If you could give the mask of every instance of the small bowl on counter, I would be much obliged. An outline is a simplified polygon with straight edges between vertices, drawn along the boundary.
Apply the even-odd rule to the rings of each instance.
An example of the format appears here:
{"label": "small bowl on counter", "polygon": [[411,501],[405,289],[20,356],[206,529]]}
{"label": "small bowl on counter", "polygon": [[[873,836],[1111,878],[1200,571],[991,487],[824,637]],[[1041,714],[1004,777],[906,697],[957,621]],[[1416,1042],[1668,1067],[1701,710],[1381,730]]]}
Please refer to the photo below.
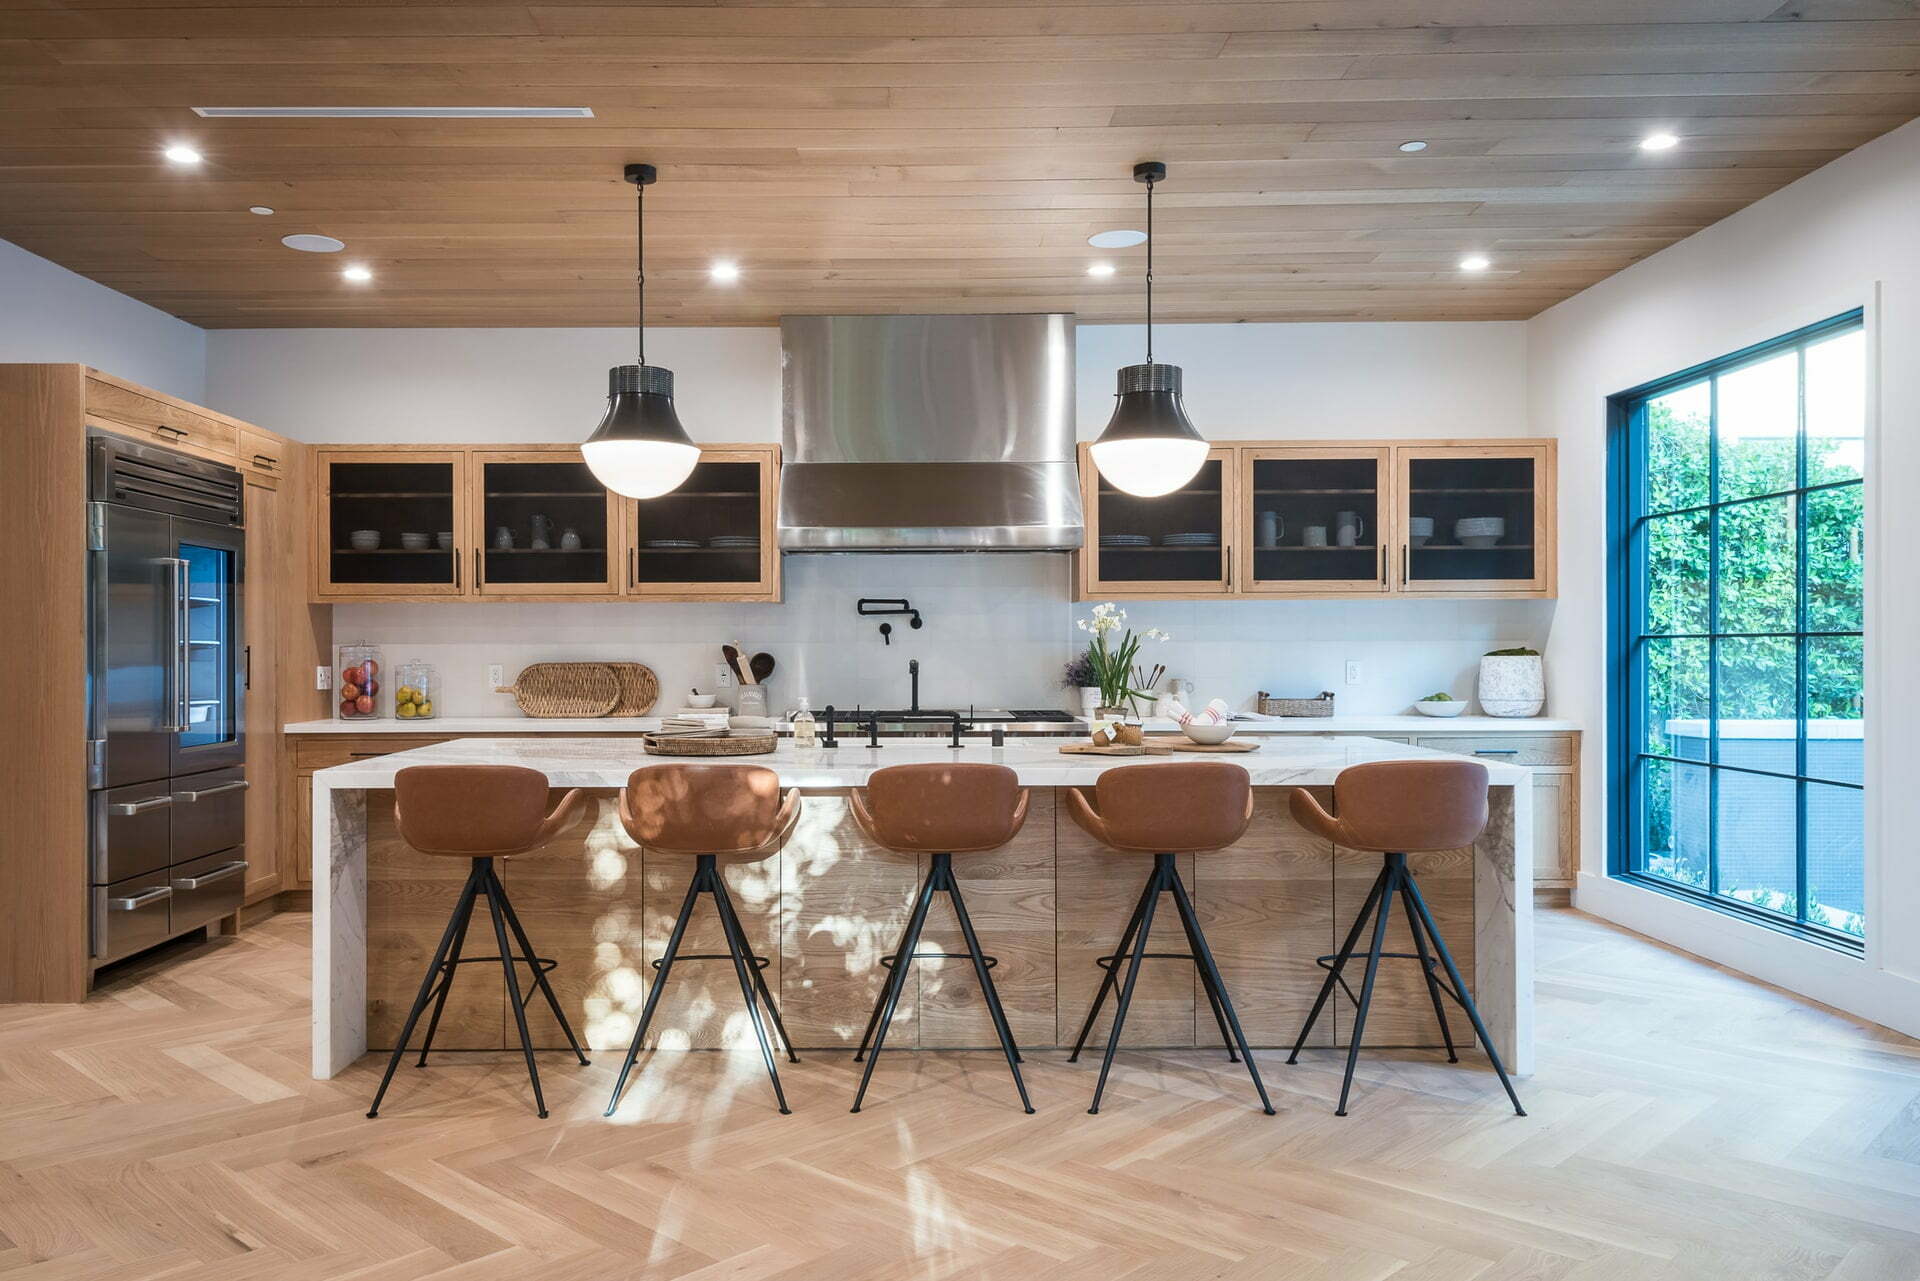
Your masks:
{"label": "small bowl on counter", "polygon": [[1205,745],[1216,745],[1224,742],[1231,738],[1235,728],[1232,722],[1204,722],[1194,721],[1182,725],[1183,732],[1190,741]]}
{"label": "small bowl on counter", "polygon": [[1460,716],[1466,711],[1468,704],[1466,699],[1450,699],[1445,701],[1421,700],[1414,703],[1414,708],[1421,714],[1436,718],[1452,718]]}

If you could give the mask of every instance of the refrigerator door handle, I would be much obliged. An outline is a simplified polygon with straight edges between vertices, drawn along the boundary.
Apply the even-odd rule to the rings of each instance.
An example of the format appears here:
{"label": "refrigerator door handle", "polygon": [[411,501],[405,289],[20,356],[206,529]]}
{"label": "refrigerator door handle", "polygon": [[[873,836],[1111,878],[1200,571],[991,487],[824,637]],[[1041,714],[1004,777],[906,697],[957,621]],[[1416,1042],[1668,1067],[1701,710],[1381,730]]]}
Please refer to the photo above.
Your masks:
{"label": "refrigerator door handle", "polygon": [[156,796],[133,802],[112,803],[106,806],[107,814],[116,817],[132,817],[152,810],[169,806],[173,804],[175,797],[170,794]]}
{"label": "refrigerator door handle", "polygon": [[207,797],[234,791],[249,789],[250,783],[245,780],[235,780],[212,787],[196,790],[184,790],[173,793],[173,799],[192,803]]}
{"label": "refrigerator door handle", "polygon": [[194,877],[174,877],[172,883],[173,887],[185,890],[195,890],[245,871],[249,865],[246,860],[236,860],[223,865],[213,870]]}
{"label": "refrigerator door handle", "polygon": [[188,705],[188,562],[181,558],[166,558],[173,595],[172,628],[173,653],[169,674],[169,723],[163,728],[174,733],[182,733],[188,729],[189,712]]}
{"label": "refrigerator door handle", "polygon": [[155,887],[135,896],[109,898],[105,901],[109,910],[122,911],[131,911],[156,901],[171,898],[174,892],[172,885]]}

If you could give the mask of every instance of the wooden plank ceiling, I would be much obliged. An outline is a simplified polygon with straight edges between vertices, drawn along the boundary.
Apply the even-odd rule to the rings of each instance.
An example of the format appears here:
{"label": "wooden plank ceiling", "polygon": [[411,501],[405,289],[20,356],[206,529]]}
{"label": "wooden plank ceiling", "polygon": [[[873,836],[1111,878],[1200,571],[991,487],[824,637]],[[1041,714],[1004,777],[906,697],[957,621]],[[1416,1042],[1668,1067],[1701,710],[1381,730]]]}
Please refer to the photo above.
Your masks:
{"label": "wooden plank ceiling", "polygon": [[[1914,0],[1360,0],[835,3],[521,4],[148,0],[0,0],[0,236],[206,327],[623,324],[631,319],[633,202],[621,165],[646,159],[663,175],[649,195],[650,320],[667,324],[768,324],[784,313],[1064,309],[1096,322],[1137,318],[1143,250],[1091,250],[1089,233],[1142,225],[1134,161],[1163,159],[1171,173],[1158,198],[1157,316],[1170,320],[1522,319],[1920,114],[1920,24]],[[559,105],[591,107],[593,119],[553,121],[201,120],[194,105]],[[277,242],[296,231],[346,240],[344,256],[299,255]],[[178,140],[206,153],[197,170],[168,166],[158,152]],[[738,284],[713,284],[705,269],[722,257],[740,263]],[[1663,127],[1684,141],[1657,155],[1636,142]],[[374,269],[371,286],[340,280],[347,259]],[[1493,258],[1478,277],[1456,270],[1467,251]],[[1113,279],[1088,278],[1095,259],[1117,264]]]}

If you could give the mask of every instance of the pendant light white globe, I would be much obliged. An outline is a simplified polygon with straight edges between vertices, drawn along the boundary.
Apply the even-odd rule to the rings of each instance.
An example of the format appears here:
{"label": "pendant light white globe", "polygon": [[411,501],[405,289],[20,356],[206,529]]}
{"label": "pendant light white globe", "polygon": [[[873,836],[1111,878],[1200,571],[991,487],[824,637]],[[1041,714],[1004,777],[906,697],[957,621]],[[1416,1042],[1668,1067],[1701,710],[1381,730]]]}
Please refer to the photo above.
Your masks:
{"label": "pendant light white globe", "polygon": [[700,452],[679,421],[673,402],[674,380],[671,369],[646,364],[644,350],[644,189],[658,178],[654,166],[634,163],[625,167],[625,179],[636,186],[638,362],[609,370],[609,400],[605,415],[589,439],[582,444],[582,456],[597,480],[610,490],[635,499],[655,498],[679,488],[699,461]]}
{"label": "pendant light white globe", "polygon": [[1182,370],[1177,366],[1155,363],[1152,357],[1152,199],[1154,184],[1166,177],[1165,165],[1147,161],[1134,167],[1135,180],[1147,185],[1146,362],[1119,369],[1115,412],[1099,438],[1089,448],[1099,474],[1121,491],[1140,497],[1159,497],[1180,488],[1195,476],[1205,461],[1209,446],[1185,415],[1182,397]]}

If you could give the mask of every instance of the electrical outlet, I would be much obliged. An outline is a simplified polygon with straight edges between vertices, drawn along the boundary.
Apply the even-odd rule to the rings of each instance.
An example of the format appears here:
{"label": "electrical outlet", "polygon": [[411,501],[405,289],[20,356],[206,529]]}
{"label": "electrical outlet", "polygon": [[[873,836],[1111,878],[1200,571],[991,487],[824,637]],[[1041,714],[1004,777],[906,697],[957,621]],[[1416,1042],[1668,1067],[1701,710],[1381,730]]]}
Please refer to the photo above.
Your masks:
{"label": "electrical outlet", "polygon": [[504,685],[504,669],[502,664],[488,664],[486,670],[486,680],[488,692],[494,692]]}
{"label": "electrical outlet", "polygon": [[315,684],[314,688],[318,691],[330,690],[333,686],[331,666],[320,665],[315,668]]}
{"label": "electrical outlet", "polygon": [[1360,660],[1347,660],[1345,664],[1345,684],[1356,685],[1362,683],[1362,666]]}
{"label": "electrical outlet", "polygon": [[715,684],[718,689],[727,689],[734,685],[733,674],[728,664],[723,661],[715,664]]}

